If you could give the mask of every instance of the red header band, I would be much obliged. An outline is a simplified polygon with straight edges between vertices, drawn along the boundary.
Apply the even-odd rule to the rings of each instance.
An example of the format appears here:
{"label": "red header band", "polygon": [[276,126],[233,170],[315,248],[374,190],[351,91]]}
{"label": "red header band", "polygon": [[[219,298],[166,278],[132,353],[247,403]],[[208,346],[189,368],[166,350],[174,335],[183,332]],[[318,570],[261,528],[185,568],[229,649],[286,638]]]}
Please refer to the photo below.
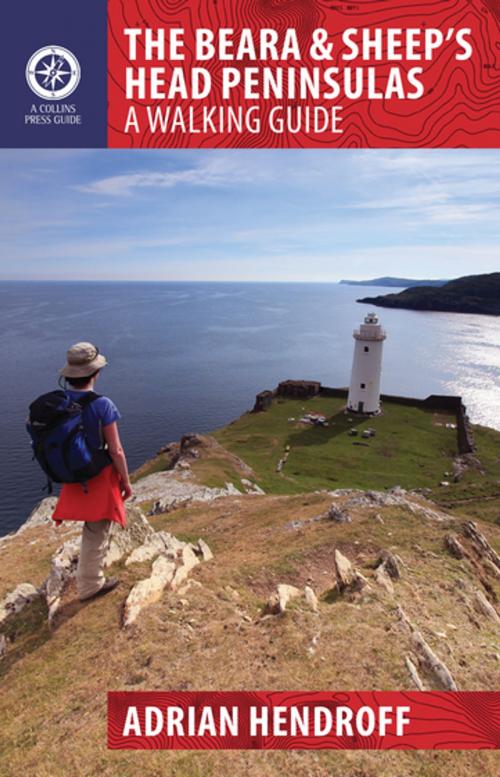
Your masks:
{"label": "red header band", "polygon": [[374,147],[500,147],[500,12],[496,0],[456,0],[452,2],[399,0],[359,0],[354,4],[326,4],[320,0],[256,4],[247,0],[221,0],[205,3],[185,1],[169,7],[159,0],[110,0],[108,49],[109,147]]}
{"label": "red header band", "polygon": [[494,749],[500,746],[500,693],[488,692],[253,692],[109,692],[108,697],[108,747],[112,749],[222,749],[412,749]]}

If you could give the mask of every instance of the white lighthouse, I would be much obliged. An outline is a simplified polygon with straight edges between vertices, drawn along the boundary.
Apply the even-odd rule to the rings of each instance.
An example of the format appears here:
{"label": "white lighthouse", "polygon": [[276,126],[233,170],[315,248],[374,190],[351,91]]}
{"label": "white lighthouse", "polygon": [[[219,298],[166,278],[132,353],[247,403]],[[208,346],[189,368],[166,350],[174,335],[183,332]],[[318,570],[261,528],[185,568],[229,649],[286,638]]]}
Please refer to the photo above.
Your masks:
{"label": "white lighthouse", "polygon": [[386,338],[385,330],[381,327],[378,317],[375,313],[368,313],[359,328],[353,334],[355,341],[351,378],[347,406],[351,412],[371,414],[378,413],[380,409],[380,386],[382,363],[383,343]]}

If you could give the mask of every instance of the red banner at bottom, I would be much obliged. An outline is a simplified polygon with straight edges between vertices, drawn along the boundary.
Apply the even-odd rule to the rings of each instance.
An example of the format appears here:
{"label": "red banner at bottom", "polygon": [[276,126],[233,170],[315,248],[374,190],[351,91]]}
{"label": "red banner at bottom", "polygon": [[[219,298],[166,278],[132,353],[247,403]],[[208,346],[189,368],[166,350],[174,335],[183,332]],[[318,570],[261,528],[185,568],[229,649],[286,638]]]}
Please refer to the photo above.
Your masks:
{"label": "red banner at bottom", "polygon": [[108,747],[112,749],[168,749],[172,750],[231,749],[443,749],[494,749],[500,746],[500,692],[305,692],[289,691],[203,692],[108,692]]}

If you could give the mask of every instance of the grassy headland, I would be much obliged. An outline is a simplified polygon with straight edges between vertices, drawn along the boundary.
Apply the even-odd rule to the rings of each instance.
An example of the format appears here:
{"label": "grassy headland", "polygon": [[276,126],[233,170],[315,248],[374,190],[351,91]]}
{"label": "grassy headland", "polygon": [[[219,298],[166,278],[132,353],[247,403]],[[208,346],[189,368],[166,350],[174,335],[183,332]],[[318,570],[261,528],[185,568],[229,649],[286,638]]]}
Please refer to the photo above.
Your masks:
{"label": "grassy headland", "polygon": [[[319,396],[309,399],[275,399],[268,410],[258,413],[248,412],[204,439],[199,458],[191,462],[192,476],[201,484],[211,487],[222,487],[229,481],[242,490],[241,478],[249,478],[269,494],[295,494],[318,490],[348,488],[383,490],[398,485],[406,489],[428,488],[428,496],[444,508],[457,509],[465,516],[496,522],[499,517],[498,502],[500,498],[500,432],[487,427],[472,425],[477,450],[471,465],[464,468],[458,480],[454,478],[454,463],[458,456],[457,435],[454,415],[385,401],[382,415],[370,418],[344,414],[345,399]],[[152,459],[134,474],[135,479],[171,468],[172,452],[166,452]],[[302,424],[299,420],[310,412],[326,416],[328,427]],[[362,432],[369,429],[375,430],[375,436],[363,439]],[[277,471],[278,462],[287,455],[282,471]],[[356,437],[349,434],[351,428],[357,431]]]}
{"label": "grassy headland", "polygon": [[[456,431],[445,426],[455,421],[454,416],[385,402],[383,414],[370,418],[344,414],[345,400],[339,398],[317,397],[309,399],[277,399],[267,411],[259,413],[247,413],[234,422],[215,432],[214,436],[221,445],[244,459],[256,473],[259,483],[266,491],[276,493],[297,493],[311,490],[344,488],[383,489],[398,485],[405,488],[434,487],[445,478],[457,453]],[[299,419],[311,411],[326,416],[328,427],[302,424]],[[277,464],[284,454],[288,445],[289,455],[281,473],[276,471]],[[375,436],[363,439],[362,432],[369,429],[375,430]],[[349,430],[355,428],[357,436],[350,436]]]}

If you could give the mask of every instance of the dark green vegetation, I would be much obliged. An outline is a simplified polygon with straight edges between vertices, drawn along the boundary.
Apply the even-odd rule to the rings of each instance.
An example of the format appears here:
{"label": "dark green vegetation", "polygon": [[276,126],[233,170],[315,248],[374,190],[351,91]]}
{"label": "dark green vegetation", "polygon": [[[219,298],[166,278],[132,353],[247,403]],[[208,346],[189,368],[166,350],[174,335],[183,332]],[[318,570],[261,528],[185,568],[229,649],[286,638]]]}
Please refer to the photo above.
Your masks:
{"label": "dark green vegetation", "polygon": [[387,276],[373,279],[357,281],[355,280],[341,280],[339,284],[359,286],[378,286],[406,288],[424,286],[439,287],[444,285],[448,282],[445,280],[424,280],[401,278]]}
{"label": "dark green vegetation", "polygon": [[[260,413],[247,413],[233,423],[215,432],[214,436],[220,444],[243,459],[254,470],[260,485],[269,493],[295,493],[324,488],[343,488],[382,489],[399,485],[405,488],[436,487],[451,470],[453,458],[457,455],[456,430],[446,428],[446,424],[455,420],[453,416],[401,405],[385,403],[383,415],[372,418],[344,414],[345,399],[318,397],[309,400],[297,399],[276,400],[268,411]],[[307,412],[316,412],[326,416],[329,424],[327,428],[302,424],[298,420]],[[281,473],[275,470],[285,451],[290,446],[289,455]],[[362,432],[370,427],[376,431],[376,437],[362,439]],[[353,427],[357,429],[357,437],[347,433]]]}
{"label": "dark green vegetation", "polygon": [[488,274],[463,277],[449,282],[439,288],[427,286],[406,289],[400,293],[359,299],[358,302],[367,303],[390,308],[400,308],[416,310],[454,312],[496,315],[500,315],[500,273]]}

